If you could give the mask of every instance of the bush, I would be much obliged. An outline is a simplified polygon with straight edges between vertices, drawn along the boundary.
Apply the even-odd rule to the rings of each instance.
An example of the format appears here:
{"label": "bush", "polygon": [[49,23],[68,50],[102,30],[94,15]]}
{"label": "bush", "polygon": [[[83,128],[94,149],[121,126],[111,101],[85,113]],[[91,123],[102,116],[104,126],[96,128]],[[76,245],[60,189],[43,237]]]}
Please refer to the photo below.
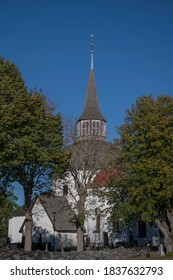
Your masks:
{"label": "bush", "polygon": [[171,251],[167,253],[166,256],[171,257],[173,257],[173,251]]}

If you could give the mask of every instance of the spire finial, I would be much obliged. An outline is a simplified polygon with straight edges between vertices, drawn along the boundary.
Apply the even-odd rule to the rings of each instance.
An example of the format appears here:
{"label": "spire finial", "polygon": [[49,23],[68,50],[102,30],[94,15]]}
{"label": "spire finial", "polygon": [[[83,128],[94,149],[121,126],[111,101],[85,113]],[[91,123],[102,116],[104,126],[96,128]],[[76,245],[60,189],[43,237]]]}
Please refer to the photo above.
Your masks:
{"label": "spire finial", "polygon": [[90,36],[91,40],[90,44],[91,48],[91,70],[93,70],[94,66],[93,58],[94,54],[94,46],[95,48],[94,41],[94,36],[93,32]]}

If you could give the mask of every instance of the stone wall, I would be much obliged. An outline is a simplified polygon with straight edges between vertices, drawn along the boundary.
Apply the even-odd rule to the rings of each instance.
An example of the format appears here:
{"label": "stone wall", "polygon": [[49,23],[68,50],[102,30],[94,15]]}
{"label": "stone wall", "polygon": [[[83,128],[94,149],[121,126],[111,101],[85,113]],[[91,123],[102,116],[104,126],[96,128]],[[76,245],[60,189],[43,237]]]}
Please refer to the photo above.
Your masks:
{"label": "stone wall", "polygon": [[125,259],[142,258],[146,258],[149,254],[149,249],[148,247],[142,248],[126,248],[122,247],[113,249],[99,250],[90,250],[82,252],[71,251],[69,252],[54,252],[36,251],[26,252],[22,249],[10,249],[7,247],[5,248],[0,248],[0,260],[54,260],[58,259],[77,260],[118,260]]}

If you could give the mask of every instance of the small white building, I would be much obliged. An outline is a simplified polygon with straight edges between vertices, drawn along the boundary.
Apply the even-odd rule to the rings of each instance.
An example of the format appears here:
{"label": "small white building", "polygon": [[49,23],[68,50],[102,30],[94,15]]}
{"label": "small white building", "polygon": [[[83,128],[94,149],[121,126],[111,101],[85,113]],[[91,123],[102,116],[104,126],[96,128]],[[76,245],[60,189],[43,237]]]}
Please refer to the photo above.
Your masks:
{"label": "small white building", "polygon": [[10,243],[14,244],[18,244],[22,243],[22,240],[23,234],[21,230],[22,225],[23,225],[25,220],[25,216],[23,212],[16,211],[13,218],[9,219],[8,231],[8,235],[10,242]]}
{"label": "small white building", "polygon": [[[51,249],[56,250],[60,250],[62,247],[66,249],[70,249],[77,246],[76,232],[75,217],[74,213],[70,207],[65,196],[55,196],[51,193],[47,193],[39,196],[34,202],[32,208],[33,218],[32,241],[34,245],[48,244]],[[24,213],[16,213],[14,217],[9,220],[9,227],[8,236],[10,239],[10,243],[14,245],[18,245],[22,243],[22,241],[25,235],[25,217]]]}

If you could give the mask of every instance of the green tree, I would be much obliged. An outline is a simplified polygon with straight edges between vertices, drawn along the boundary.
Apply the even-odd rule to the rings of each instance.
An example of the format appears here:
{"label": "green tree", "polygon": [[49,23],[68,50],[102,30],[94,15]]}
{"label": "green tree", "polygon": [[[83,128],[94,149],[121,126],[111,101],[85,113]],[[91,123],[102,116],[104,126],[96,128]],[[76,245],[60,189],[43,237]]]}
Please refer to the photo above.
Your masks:
{"label": "green tree", "polygon": [[1,223],[0,230],[0,238],[7,237],[8,231],[8,222],[9,218],[11,218],[14,211],[17,207],[16,202],[17,198],[14,196],[13,192],[13,188],[9,186],[8,188],[0,187],[0,225]]}
{"label": "green tree", "polygon": [[120,139],[116,140],[119,155],[116,163],[121,171],[121,175],[111,181],[111,202],[114,201],[113,216],[118,218],[123,217],[128,221],[138,219],[148,222],[155,222],[164,236],[164,244],[167,252],[173,251],[173,162],[173,98],[169,96],[160,96],[155,101],[151,95],[149,96],[144,96],[138,99],[131,109],[126,112],[126,117],[123,125],[119,129]]}
{"label": "green tree", "polygon": [[41,191],[43,191],[49,185],[50,179],[55,173],[61,177],[68,165],[68,155],[63,149],[62,123],[60,114],[54,114],[54,108],[38,90],[27,92],[24,82],[16,66],[12,63],[1,58],[0,61],[0,117],[1,121],[0,128],[0,140],[1,144],[0,163],[0,170],[6,180],[14,181],[18,182],[22,186],[24,191],[26,216],[25,223],[25,250],[31,250],[32,238],[32,219],[31,206],[32,198]]}

